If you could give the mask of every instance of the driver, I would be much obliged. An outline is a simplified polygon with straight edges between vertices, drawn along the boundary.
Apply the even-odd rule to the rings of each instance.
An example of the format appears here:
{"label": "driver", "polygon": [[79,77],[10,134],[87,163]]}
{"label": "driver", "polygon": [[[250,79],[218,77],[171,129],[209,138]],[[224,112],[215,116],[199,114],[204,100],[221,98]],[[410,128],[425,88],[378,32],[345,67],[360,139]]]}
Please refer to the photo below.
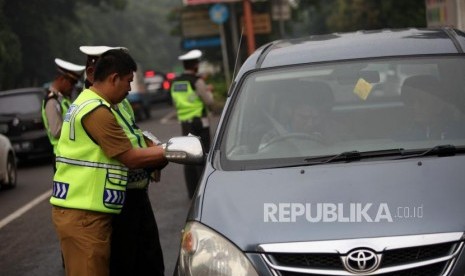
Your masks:
{"label": "driver", "polygon": [[344,135],[340,132],[343,128],[335,123],[330,117],[331,109],[334,101],[334,97],[330,88],[326,83],[313,81],[309,82],[302,81],[293,87],[294,92],[286,92],[291,94],[287,95],[286,102],[281,103],[282,107],[291,106],[291,112],[288,121],[278,126],[276,126],[262,137],[260,145],[260,149],[272,142],[287,135],[293,134],[297,135],[302,134],[303,140],[306,134],[310,140],[315,140],[322,143],[331,143],[343,139]]}

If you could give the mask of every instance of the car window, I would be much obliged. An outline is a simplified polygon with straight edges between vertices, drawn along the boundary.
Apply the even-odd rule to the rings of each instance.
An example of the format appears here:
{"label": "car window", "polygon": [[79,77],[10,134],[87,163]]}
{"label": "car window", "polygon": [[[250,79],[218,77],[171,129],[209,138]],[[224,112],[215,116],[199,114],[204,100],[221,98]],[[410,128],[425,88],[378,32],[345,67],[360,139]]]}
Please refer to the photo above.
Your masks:
{"label": "car window", "polygon": [[20,94],[0,95],[0,114],[22,114],[35,113],[40,112],[41,108],[42,96],[40,93],[22,93]]}
{"label": "car window", "polygon": [[464,113],[465,109],[464,82],[463,78],[465,63],[462,57],[411,58],[398,58],[355,61],[289,67],[270,70],[257,71],[248,75],[241,83],[224,129],[221,141],[222,159],[226,166],[244,161],[255,161],[265,167],[274,166],[284,159],[329,155],[349,151],[371,151],[398,148],[409,149],[422,148],[443,144],[465,145]]}
{"label": "car window", "polygon": [[156,90],[161,88],[164,80],[165,79],[161,76],[163,75],[152,75],[154,76],[146,77],[145,77],[144,81],[146,85],[148,91],[151,92],[156,91]]}

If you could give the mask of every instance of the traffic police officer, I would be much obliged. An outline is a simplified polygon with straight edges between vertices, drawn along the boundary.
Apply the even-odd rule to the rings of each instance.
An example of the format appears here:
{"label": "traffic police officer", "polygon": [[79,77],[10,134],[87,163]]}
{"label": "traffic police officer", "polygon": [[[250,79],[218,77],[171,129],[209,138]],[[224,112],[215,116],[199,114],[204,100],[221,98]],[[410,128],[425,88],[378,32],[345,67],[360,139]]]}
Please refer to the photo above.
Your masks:
{"label": "traffic police officer", "polygon": [[126,189],[129,168],[141,168],[163,166],[167,164],[163,148],[158,146],[139,147],[141,131],[124,122],[114,107],[124,99],[130,89],[130,83],[137,66],[127,52],[120,50],[109,50],[101,56],[95,67],[93,86],[81,92],[70,107],[63,123],[62,132],[57,148],[57,171],[54,176],[53,191],[50,201],[53,206],[52,217],[61,244],[67,275],[109,275],[109,265],[112,215],[120,213],[126,198]]}
{"label": "traffic police officer", "polygon": [[[127,47],[116,46],[118,47],[102,46],[79,46],[79,50],[87,56],[85,68],[85,88],[89,88],[93,82],[93,77],[96,63],[100,56],[104,53],[110,50],[120,49],[121,50],[128,51]],[[134,112],[129,101],[125,98],[122,102],[118,104],[119,109],[127,112],[132,119],[128,122],[135,125],[135,117]]]}
{"label": "traffic police officer", "polygon": [[[152,168],[136,169],[132,169],[128,171],[128,180],[124,206],[120,214],[114,216],[112,222],[113,230],[111,244],[110,269],[110,275],[114,276],[121,275],[164,275],[164,263],[162,251],[158,233],[158,229],[148,193],[148,186],[150,181],[151,175],[155,181],[159,180],[161,166]],[[138,142],[137,147],[146,148],[154,143],[159,144],[158,139],[152,135],[142,136],[147,132],[142,132],[136,124],[134,114],[130,103],[125,99],[114,108],[116,115],[121,126],[130,125],[132,129],[136,130],[138,134]],[[86,87],[91,86],[94,80],[94,75],[95,65],[101,55],[110,50],[119,49],[129,51],[124,47],[92,46],[80,46],[80,51],[87,55],[86,70]],[[129,138],[134,134],[128,133]],[[153,138],[155,141],[148,139]]]}
{"label": "traffic police officer", "polygon": [[[210,129],[207,108],[211,108],[214,102],[213,95],[208,86],[202,78],[197,75],[202,54],[200,50],[195,49],[190,51],[183,55],[179,56],[179,60],[183,62],[184,71],[182,75],[174,79],[171,90],[171,96],[177,112],[177,117],[181,124],[182,130],[182,135],[186,135],[191,134],[200,137],[204,149],[208,150],[210,146]],[[199,181],[204,166],[185,165],[184,168],[185,179],[187,187],[189,198],[192,198]]]}
{"label": "traffic police officer", "polygon": [[[61,131],[64,116],[68,110],[71,103],[71,95],[74,87],[81,77],[85,67],[81,65],[77,65],[61,59],[56,58],[55,61],[59,74],[51,84],[42,103],[42,118],[50,143],[52,144],[54,155],[56,154],[56,147]],[[55,162],[54,164],[54,172],[55,170]]]}

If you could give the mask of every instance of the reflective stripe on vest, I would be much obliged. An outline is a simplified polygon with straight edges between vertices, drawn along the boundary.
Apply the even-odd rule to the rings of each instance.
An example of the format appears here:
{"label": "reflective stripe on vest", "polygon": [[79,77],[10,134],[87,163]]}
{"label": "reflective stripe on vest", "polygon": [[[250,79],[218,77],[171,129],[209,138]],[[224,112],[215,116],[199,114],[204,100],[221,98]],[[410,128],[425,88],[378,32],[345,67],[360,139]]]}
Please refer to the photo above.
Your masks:
{"label": "reflective stripe on vest", "polygon": [[[109,213],[119,213],[123,205],[125,198],[126,185],[128,180],[128,168],[115,159],[107,157],[103,151],[87,134],[82,125],[82,119],[96,108],[104,106],[110,110],[127,135],[134,147],[139,147],[136,130],[130,129],[131,125],[123,123],[121,118],[108,102],[87,88],[77,98],[66,114],[62,130],[62,135],[57,147],[57,154],[56,163],[57,171],[54,177],[54,193],[50,200],[51,204],[63,207],[88,210]],[[66,188],[66,192],[62,191]]]}
{"label": "reflective stripe on vest", "polygon": [[[141,148],[148,147],[143,136],[142,130],[136,125],[133,111],[127,99],[124,99],[118,106],[118,110],[116,110],[118,123],[122,126],[124,130],[132,131],[130,133],[126,133],[129,138],[135,140],[131,142],[133,145],[137,144]],[[149,183],[150,176],[145,170],[141,169],[133,169],[128,171],[128,178],[127,189],[143,189],[147,187]],[[124,125],[131,126],[124,128]]]}

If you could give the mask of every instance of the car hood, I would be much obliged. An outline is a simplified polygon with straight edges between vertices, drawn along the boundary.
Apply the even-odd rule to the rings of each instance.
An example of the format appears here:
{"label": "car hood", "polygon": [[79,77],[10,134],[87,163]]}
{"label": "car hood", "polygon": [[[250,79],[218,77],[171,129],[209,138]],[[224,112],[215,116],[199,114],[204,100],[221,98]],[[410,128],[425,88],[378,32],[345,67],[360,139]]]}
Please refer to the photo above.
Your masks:
{"label": "car hood", "polygon": [[465,231],[465,218],[463,214],[465,207],[463,178],[465,180],[464,155],[451,157],[430,157],[393,161],[359,162],[302,167],[271,169],[235,172],[229,171],[214,171],[208,176],[203,194],[199,200],[203,200],[200,221],[225,236],[244,251],[256,251],[259,244],[272,243],[345,239]]}

